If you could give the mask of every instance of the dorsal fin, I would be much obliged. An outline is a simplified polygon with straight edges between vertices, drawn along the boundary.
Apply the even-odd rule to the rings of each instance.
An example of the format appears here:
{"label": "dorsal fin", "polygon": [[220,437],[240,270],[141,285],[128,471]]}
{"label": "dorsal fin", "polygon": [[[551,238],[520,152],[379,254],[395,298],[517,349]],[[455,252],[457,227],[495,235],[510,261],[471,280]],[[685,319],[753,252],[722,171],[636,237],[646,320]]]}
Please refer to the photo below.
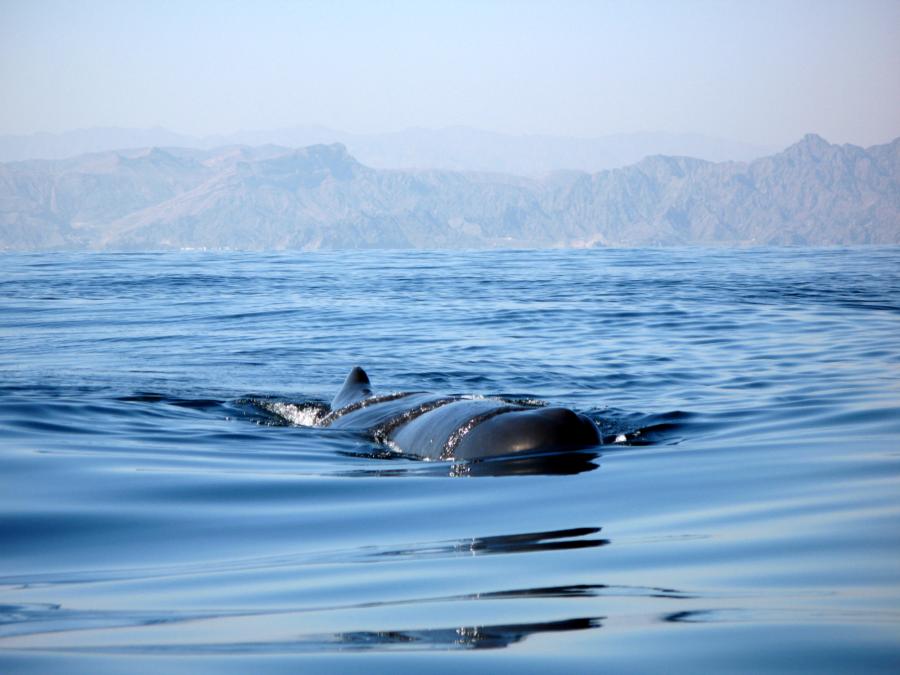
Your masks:
{"label": "dorsal fin", "polygon": [[339,393],[333,399],[331,405],[331,409],[336,410],[366,398],[372,395],[369,378],[363,369],[357,366],[352,369],[348,375]]}

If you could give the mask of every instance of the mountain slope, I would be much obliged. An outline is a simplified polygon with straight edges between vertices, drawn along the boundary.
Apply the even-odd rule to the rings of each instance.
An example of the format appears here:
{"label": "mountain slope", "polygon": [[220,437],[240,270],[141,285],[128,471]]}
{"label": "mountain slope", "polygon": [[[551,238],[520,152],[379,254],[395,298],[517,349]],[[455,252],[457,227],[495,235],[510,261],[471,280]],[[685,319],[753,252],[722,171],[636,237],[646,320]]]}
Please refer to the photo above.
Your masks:
{"label": "mountain slope", "polygon": [[93,249],[134,250],[207,247],[245,249],[528,247],[608,245],[900,244],[900,140],[870,148],[832,145],[812,134],[783,152],[748,163],[715,163],[682,157],[653,156],[627,167],[594,173],[559,172],[538,180],[498,174],[374,169],[358,162],[339,144],[292,149],[275,146],[222,148],[207,151],[171,148],[94,154],[63,161],[33,161],[0,165],[0,247],[9,250],[40,249]]}

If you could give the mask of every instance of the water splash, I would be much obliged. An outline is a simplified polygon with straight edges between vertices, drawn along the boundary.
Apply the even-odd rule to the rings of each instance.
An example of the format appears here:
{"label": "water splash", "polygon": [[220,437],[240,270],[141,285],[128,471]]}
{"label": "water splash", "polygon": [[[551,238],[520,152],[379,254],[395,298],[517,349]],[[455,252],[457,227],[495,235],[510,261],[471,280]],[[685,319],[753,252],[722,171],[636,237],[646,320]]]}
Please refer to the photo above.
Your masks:
{"label": "water splash", "polygon": [[255,401],[257,406],[271,413],[291,425],[305,427],[317,427],[322,426],[322,422],[329,412],[328,407],[320,403],[303,403],[297,404],[278,401]]}

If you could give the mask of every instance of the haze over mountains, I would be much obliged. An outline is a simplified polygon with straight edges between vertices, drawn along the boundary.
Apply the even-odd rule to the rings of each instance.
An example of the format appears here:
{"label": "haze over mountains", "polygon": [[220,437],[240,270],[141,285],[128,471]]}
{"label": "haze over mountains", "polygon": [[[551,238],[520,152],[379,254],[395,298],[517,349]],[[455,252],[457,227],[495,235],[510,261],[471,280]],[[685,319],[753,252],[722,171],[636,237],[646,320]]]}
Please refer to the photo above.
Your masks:
{"label": "haze over mountains", "polygon": [[158,148],[95,153],[62,160],[35,160],[0,164],[0,249],[141,250],[200,248],[258,249],[395,248],[711,245],[831,245],[900,243],[900,139],[866,149],[850,145],[835,146],[812,134],[781,152],[749,162],[714,162],[684,157],[652,155],[626,167],[596,172],[562,171],[539,178],[459,171],[375,169],[360,162],[341,144],[317,145],[296,149],[274,145],[221,147],[216,149]]}
{"label": "haze over mountains", "polygon": [[82,129],[58,134],[0,135],[0,162],[40,159],[64,159],[82,154],[132,148],[167,147],[210,149],[236,145],[277,145],[294,148],[320,144],[342,143],[359,162],[374,168],[409,169],[445,169],[465,171],[484,171],[536,176],[559,170],[578,170],[594,172],[632,164],[652,154],[688,156],[711,161],[747,161],[769,154],[775,149],[695,134],[678,134],[659,132],[620,134],[588,139],[545,135],[510,135],[457,126],[440,129],[414,128],[392,133],[355,134],[317,126],[298,126],[268,131],[242,131],[227,135],[196,137],[172,132],[162,128],[145,129],[105,128]]}

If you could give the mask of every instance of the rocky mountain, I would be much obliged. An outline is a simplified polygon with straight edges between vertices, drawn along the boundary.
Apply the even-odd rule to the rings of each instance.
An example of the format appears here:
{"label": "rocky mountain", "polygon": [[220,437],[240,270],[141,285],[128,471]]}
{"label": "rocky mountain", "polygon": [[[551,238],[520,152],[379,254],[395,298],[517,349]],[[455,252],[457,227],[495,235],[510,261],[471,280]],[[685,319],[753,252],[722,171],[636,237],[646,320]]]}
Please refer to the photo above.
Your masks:
{"label": "rocky mountain", "polygon": [[414,128],[396,132],[371,134],[350,133],[319,126],[298,126],[282,129],[238,132],[227,135],[198,137],[174,133],[163,128],[143,129],[101,128],[76,130],[58,134],[0,135],[0,162],[40,159],[64,159],[82,154],[141,147],[177,147],[208,149],[237,145],[255,146],[272,144],[290,147],[342,143],[360,163],[377,168],[438,168],[451,170],[500,172],[536,176],[557,170],[570,169],[594,172],[628,165],[654,154],[690,156],[713,161],[745,161],[769,154],[769,149],[745,143],[693,134],[650,132],[611,135],[586,139],[547,135],[516,135],[491,132],[459,126],[439,129]]}
{"label": "rocky mountain", "polygon": [[0,248],[7,250],[60,249],[151,250],[193,248],[252,249],[530,247],[577,246],[900,244],[900,140],[869,148],[833,145],[811,134],[781,153],[746,163],[716,163],[683,157],[653,156],[627,167],[594,173],[563,171],[538,179],[498,174],[429,170],[388,170],[371,168],[357,161],[339,143],[294,149],[277,146],[237,146],[208,150],[162,148],[100,153],[59,161],[37,160],[0,164]]}

